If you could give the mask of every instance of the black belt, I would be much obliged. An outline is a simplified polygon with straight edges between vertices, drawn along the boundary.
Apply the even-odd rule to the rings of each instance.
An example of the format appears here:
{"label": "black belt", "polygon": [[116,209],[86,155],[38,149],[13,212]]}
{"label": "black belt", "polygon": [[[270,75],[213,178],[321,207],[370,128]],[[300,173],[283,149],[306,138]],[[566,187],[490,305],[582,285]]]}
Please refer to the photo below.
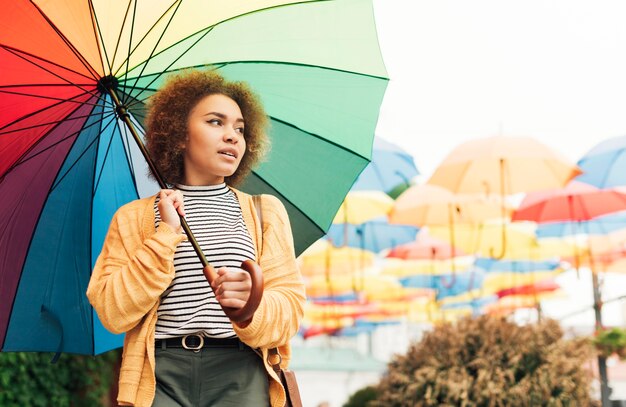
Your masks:
{"label": "black belt", "polygon": [[205,337],[198,335],[192,334],[187,336],[155,340],[156,347],[167,348],[182,348],[190,350],[198,351],[203,348],[238,348],[243,349],[245,345],[237,338],[215,338]]}

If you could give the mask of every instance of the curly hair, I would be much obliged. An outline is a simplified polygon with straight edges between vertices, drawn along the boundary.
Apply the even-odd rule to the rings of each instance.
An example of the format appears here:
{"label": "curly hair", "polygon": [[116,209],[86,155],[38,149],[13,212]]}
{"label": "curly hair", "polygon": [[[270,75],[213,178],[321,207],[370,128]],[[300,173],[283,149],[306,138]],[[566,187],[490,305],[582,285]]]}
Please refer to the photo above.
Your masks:
{"label": "curly hair", "polygon": [[145,136],[147,149],[161,175],[168,184],[179,184],[184,182],[184,150],[188,129],[188,116],[197,103],[207,96],[221,94],[233,99],[241,110],[245,123],[244,137],[246,142],[246,148],[243,158],[234,174],[225,178],[226,184],[234,186],[240,184],[256,164],[261,161],[269,148],[269,139],[267,135],[269,121],[259,98],[245,82],[228,81],[215,71],[209,70],[191,70],[169,77],[164,86],[151,97],[148,103],[148,112],[145,120],[146,132]]}

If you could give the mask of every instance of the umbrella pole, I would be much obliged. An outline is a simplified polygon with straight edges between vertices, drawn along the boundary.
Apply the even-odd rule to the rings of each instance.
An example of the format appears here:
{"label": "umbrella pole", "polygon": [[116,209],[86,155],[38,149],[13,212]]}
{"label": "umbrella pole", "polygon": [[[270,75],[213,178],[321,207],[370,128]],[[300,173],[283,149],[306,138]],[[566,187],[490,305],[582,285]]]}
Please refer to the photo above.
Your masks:
{"label": "umbrella pole", "polygon": [[506,250],[507,239],[506,230],[504,222],[506,217],[505,197],[504,190],[505,186],[504,177],[504,159],[500,158],[499,162],[500,166],[500,185],[501,207],[501,218],[502,226],[501,230],[502,238],[502,248],[501,253],[497,256],[494,255],[493,246],[490,250],[490,257],[491,257],[497,260],[500,260],[504,258]]}
{"label": "umbrella pole", "polygon": [[[591,246],[588,244],[588,251],[591,275],[592,275],[592,284],[594,304],[593,306],[595,317],[595,327],[596,333],[603,329],[602,316],[602,301],[598,277],[595,268]],[[610,402],[609,398],[610,394],[610,389],[608,385],[608,374],[606,361],[606,357],[602,355],[598,355],[598,366],[600,379],[601,401],[602,407],[610,407]]]}
{"label": "umbrella pole", "polygon": [[[227,307],[223,307],[225,314],[234,322],[238,322],[243,323],[250,320],[258,307],[262,296],[263,288],[263,283],[262,272],[259,266],[254,262],[247,260],[242,263],[241,268],[250,273],[252,285],[248,301],[242,308],[238,309]],[[117,82],[115,78],[111,77],[108,82],[103,80],[101,85],[111,97],[116,107],[116,112],[118,116],[126,125],[149,166],[161,189],[168,189],[168,187],[149,154],[131,120],[127,108],[120,100],[115,90]],[[179,214],[181,225],[197,255],[201,262],[205,276],[210,283],[217,278],[217,273],[209,263],[194,235],[184,217]]]}

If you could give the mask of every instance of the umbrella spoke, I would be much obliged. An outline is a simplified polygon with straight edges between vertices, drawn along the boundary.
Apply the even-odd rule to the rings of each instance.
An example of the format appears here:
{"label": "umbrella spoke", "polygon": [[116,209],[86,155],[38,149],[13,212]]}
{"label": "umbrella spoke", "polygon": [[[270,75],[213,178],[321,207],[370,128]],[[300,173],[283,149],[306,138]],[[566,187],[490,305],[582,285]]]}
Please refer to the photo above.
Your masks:
{"label": "umbrella spoke", "polygon": [[63,121],[63,118],[47,122],[41,120],[38,124],[15,128],[16,125],[30,118],[43,114],[48,111],[63,104],[72,103],[83,104],[75,99],[88,95],[87,93],[83,93],[73,97],[59,102],[54,104],[32,112],[25,115],[9,123],[4,126],[0,127],[0,135],[12,133],[29,129],[45,126]]}
{"label": "umbrella spoke", "polygon": [[[147,65],[154,55],[159,45],[172,21],[180,7],[183,1],[178,1],[176,7],[172,13],[164,28],[160,34],[151,51],[148,57],[146,62],[143,66],[141,71],[138,76],[138,78],[142,75]],[[150,28],[135,46],[132,50],[129,43],[129,52],[125,61],[126,67],[125,73],[129,72],[130,58],[132,54],[139,46],[145,39],[148,35],[159,23],[164,16],[169,12],[173,5],[173,3],[162,15]],[[135,84],[131,87],[134,87],[139,79],[135,79]],[[132,30],[131,32],[131,41],[132,39]],[[119,69],[116,73],[116,76],[119,72]]]}
{"label": "umbrella spoke", "polygon": [[[113,117],[113,113],[108,113],[98,120],[91,124],[85,126],[80,130],[69,134],[36,153],[30,155],[26,158],[17,162],[11,169],[15,168],[26,163],[30,160],[62,143],[68,139],[72,138],[80,132],[100,122]],[[76,115],[71,118],[65,119],[63,121],[59,121],[58,123],[65,122],[76,120],[83,120],[92,116],[90,115]]]}
{"label": "umbrella spoke", "polygon": [[83,74],[45,59],[37,57],[26,52],[18,50],[8,46],[0,45],[0,48],[4,49],[8,52],[21,59],[65,82],[69,85],[75,86],[84,92],[91,94],[93,96],[98,97],[99,95],[88,89],[85,89],[84,86],[89,86],[89,84],[85,84],[85,85],[70,81],[66,77],[54,72],[50,69],[45,67],[41,64],[37,63],[36,60],[46,63],[67,72],[75,74],[90,80],[94,79]]}
{"label": "umbrella spoke", "polygon": [[[212,30],[212,26],[199,38],[185,51],[179,54],[179,56],[172,61],[163,71],[156,75],[154,77],[151,82],[144,86],[147,88],[159,79],[163,74],[167,73],[167,70],[171,67],[190,50],[205,36]],[[143,71],[149,62],[143,65],[145,66],[143,67],[141,72],[144,72]],[[137,80],[134,82],[137,83]]]}
{"label": "umbrella spoke", "polygon": [[[95,143],[99,142],[100,137],[95,137],[92,141],[87,144],[73,162],[68,166],[67,171],[63,175],[59,174],[57,177],[56,181],[51,188],[50,192],[54,191],[58,185],[60,185],[65,178],[71,171],[80,161],[86,153],[88,153],[91,148]],[[102,117],[85,126],[81,129],[73,134],[63,139],[64,140],[72,137],[88,129],[93,126],[102,124],[106,120],[108,120],[106,124],[103,129],[105,129],[116,121],[108,119],[114,119],[113,114],[102,114]]]}

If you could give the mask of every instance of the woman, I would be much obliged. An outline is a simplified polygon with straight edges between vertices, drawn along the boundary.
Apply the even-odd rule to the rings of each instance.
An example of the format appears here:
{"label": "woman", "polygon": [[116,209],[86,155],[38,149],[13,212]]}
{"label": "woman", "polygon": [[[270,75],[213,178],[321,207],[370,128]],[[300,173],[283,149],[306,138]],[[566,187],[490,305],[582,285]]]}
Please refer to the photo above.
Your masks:
{"label": "woman", "polygon": [[[285,367],[290,357],[289,339],[296,334],[303,314],[304,286],[296,264],[288,215],[279,200],[269,195],[262,197],[263,226],[259,221],[252,197],[234,188],[261,158],[267,144],[266,137],[267,118],[258,99],[244,83],[226,81],[216,73],[195,71],[172,78],[151,98],[146,124],[146,146],[162,176],[174,188],[162,190],[154,197],[136,200],[119,209],[113,218],[86,293],[105,327],[115,333],[126,333],[119,384],[118,402],[122,405],[143,406],[207,406],[211,405],[256,406],[284,406],[286,393],[267,360],[268,349],[278,347]],[[230,323],[220,306],[242,308],[250,293],[250,276],[238,267],[247,259],[255,260],[263,270],[264,292],[262,301],[251,320],[238,324]],[[209,285],[202,272],[202,266],[181,229],[179,214],[184,216],[209,261],[220,276]]]}

